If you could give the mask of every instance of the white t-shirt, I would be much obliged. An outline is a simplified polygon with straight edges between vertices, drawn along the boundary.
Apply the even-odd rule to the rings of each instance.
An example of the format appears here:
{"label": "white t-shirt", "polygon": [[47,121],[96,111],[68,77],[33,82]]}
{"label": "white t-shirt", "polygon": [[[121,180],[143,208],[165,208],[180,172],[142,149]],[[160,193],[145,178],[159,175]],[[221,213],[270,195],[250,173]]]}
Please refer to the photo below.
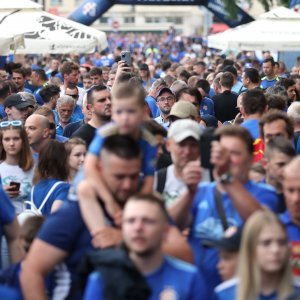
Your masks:
{"label": "white t-shirt", "polygon": [[[167,207],[168,207],[174,203],[176,199],[184,193],[187,189],[186,185],[185,184],[182,180],[175,177],[174,172],[174,166],[173,164],[167,167],[166,181],[162,195]],[[203,173],[202,174],[202,178],[201,182],[206,182],[210,181],[209,171],[206,169],[202,169]],[[157,176],[155,172],[154,186],[156,189],[157,185]]]}
{"label": "white t-shirt", "polygon": [[12,165],[5,163],[7,162],[4,162],[0,163],[0,171],[1,181],[2,185],[9,185],[11,181],[19,182],[21,183],[20,188],[20,194],[18,197],[14,198],[11,199],[18,215],[20,213],[24,210],[25,206],[24,201],[26,201],[30,199],[30,194],[32,186],[32,181],[34,173],[34,167],[30,170],[26,172],[25,172],[17,165]]}

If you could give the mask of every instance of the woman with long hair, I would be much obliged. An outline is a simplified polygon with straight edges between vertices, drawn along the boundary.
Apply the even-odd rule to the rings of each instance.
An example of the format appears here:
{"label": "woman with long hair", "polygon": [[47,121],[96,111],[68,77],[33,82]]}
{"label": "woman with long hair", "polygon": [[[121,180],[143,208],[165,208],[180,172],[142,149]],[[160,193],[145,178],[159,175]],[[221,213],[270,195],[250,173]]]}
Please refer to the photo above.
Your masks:
{"label": "woman with long hair", "polygon": [[80,138],[75,137],[68,140],[65,144],[66,149],[68,157],[68,162],[70,171],[69,174],[69,182],[72,182],[77,172],[83,164],[85,159],[85,156],[87,151],[87,147],[85,141]]}
{"label": "woman with long hair", "polygon": [[244,227],[240,251],[237,278],[223,283],[216,288],[217,298],[223,300],[227,299],[248,300],[285,300],[299,290],[293,283],[289,261],[289,251],[287,235],[284,226],[280,221],[275,214],[267,210],[262,210],[254,213],[247,221]]}
{"label": "woman with long hair", "polygon": [[[40,151],[38,164],[35,170],[33,181],[34,186],[32,187],[31,198],[36,208],[40,210],[43,215],[48,215],[55,210],[67,199],[69,187],[68,179],[69,175],[68,156],[64,144],[60,143],[55,140],[50,140],[46,146]],[[47,200],[43,205],[43,203],[46,198]]]}
{"label": "woman with long hair", "polygon": [[29,199],[34,171],[34,162],[28,141],[25,129],[19,119],[14,121],[2,121],[0,124],[0,170],[1,182],[5,191],[9,196],[16,210],[16,214],[22,212],[25,207],[23,202]]}

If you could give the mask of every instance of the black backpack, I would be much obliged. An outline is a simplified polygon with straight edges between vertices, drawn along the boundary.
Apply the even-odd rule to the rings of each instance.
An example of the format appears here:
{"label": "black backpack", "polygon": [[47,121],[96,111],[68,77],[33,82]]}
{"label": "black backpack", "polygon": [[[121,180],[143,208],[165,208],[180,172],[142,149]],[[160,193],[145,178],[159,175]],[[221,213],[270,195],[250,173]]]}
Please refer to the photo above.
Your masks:
{"label": "black backpack", "polygon": [[101,249],[89,252],[83,259],[80,264],[77,273],[77,277],[78,281],[75,290],[78,293],[78,287],[83,295],[88,277],[93,271],[100,271],[103,282],[104,300],[145,300],[150,298],[151,291],[143,275],[139,272],[130,259],[126,251],[118,248],[109,248],[107,249]]}

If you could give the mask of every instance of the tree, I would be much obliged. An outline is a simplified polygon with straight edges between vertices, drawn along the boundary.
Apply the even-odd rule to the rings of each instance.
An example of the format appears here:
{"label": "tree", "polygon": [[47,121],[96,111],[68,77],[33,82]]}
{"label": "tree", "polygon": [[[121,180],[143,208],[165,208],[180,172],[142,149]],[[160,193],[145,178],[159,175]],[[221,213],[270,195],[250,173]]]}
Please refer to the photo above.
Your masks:
{"label": "tree", "polygon": [[[278,4],[276,5],[284,6],[288,7],[289,5],[290,0],[259,0],[259,1],[263,6],[265,10],[265,11],[269,11],[271,6],[272,6],[276,3]],[[239,3],[239,0],[231,1],[233,0],[222,0],[224,3],[227,10],[232,18],[236,18],[237,10],[237,6],[235,5]],[[247,0],[251,5],[253,2],[253,0]]]}

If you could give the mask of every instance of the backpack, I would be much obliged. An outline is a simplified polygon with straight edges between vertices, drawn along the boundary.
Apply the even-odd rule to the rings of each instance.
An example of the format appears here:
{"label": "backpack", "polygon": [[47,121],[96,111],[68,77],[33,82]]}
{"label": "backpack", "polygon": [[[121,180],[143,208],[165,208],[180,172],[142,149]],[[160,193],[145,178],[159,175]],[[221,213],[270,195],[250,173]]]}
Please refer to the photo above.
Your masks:
{"label": "backpack", "polygon": [[56,187],[62,183],[63,183],[63,181],[59,181],[54,184],[53,185],[48,192],[38,209],[34,203],[33,198],[34,187],[32,188],[31,193],[31,197],[30,201],[25,201],[25,205],[26,204],[30,205],[30,208],[27,208],[22,212],[18,215],[18,220],[20,224],[23,224],[26,219],[32,216],[42,216],[42,210],[45,205],[53,192],[56,188]]}
{"label": "backpack", "polygon": [[166,181],[167,173],[167,167],[160,169],[157,173],[157,184],[156,191],[160,193],[161,194],[163,193]]}
{"label": "backpack", "polygon": [[83,258],[78,267],[76,276],[77,280],[68,298],[68,299],[72,299],[79,293],[83,294],[85,289],[89,274],[90,274],[96,271],[100,272],[103,286],[103,299],[108,300],[142,300],[149,299],[151,292],[146,280],[138,270],[130,259],[127,252],[123,249],[119,248],[108,248],[106,249],[101,249],[88,252]]}

